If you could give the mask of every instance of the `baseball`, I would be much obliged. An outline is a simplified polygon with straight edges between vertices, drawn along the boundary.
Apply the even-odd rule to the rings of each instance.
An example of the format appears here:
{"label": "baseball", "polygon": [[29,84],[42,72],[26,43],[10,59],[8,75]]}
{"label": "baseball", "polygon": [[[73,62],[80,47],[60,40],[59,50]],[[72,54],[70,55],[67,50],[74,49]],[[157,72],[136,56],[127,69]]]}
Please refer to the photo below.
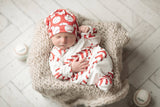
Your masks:
{"label": "baseball", "polygon": [[140,107],[144,107],[148,105],[150,103],[151,97],[149,92],[143,89],[139,89],[141,90],[137,90],[134,95],[133,100],[136,105]]}
{"label": "baseball", "polygon": [[27,57],[28,51],[28,46],[26,44],[22,43],[18,44],[17,44],[14,49],[15,57],[20,60],[23,61],[25,61]]}

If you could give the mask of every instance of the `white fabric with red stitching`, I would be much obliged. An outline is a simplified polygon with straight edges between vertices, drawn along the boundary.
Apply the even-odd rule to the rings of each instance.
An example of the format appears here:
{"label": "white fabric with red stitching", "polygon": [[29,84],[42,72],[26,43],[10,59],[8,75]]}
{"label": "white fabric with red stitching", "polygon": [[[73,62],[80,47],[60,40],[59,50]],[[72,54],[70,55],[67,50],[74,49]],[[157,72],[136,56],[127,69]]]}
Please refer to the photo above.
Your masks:
{"label": "white fabric with red stitching", "polygon": [[[109,90],[112,85],[113,73],[113,68],[111,59],[108,53],[104,49],[99,46],[100,40],[99,36],[95,36],[95,29],[92,29],[90,26],[90,31],[87,33],[83,33],[81,36],[81,37],[75,45],[66,50],[61,50],[56,47],[53,47],[52,52],[51,50],[50,58],[49,62],[52,73],[55,77],[56,78],[62,80],[69,80],[75,83],[82,84],[95,85],[101,89],[106,91]],[[87,71],[82,71],[77,73],[73,73],[70,66],[73,60],[78,57],[80,61],[83,58],[87,58],[87,59],[89,62],[89,66],[87,69]]]}

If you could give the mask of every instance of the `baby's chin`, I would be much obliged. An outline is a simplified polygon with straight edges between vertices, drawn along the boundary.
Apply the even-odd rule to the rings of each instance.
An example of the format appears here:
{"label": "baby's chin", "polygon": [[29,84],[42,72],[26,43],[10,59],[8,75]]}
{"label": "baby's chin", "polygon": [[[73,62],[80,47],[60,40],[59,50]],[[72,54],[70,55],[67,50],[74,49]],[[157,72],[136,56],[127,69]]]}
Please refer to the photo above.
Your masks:
{"label": "baby's chin", "polygon": [[68,49],[66,48],[59,48],[62,50]]}
{"label": "baby's chin", "polygon": [[63,50],[67,49],[67,47],[65,46],[59,46],[59,48]]}

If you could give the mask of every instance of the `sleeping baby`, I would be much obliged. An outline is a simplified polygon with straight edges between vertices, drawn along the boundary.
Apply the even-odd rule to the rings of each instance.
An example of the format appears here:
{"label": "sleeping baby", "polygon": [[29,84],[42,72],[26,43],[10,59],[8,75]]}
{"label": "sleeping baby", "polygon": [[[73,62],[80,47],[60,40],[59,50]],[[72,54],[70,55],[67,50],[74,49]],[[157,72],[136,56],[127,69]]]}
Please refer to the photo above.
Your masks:
{"label": "sleeping baby", "polygon": [[52,73],[55,78],[64,81],[68,81],[84,85],[93,85],[97,87],[102,90],[107,91],[111,88],[112,84],[113,74],[113,68],[112,61],[107,51],[99,46],[100,41],[100,37],[97,32],[96,29],[86,25],[78,26],[77,20],[75,15],[69,11],[64,9],[57,9],[45,19],[45,24],[46,24],[49,35],[54,45],[50,53],[49,61],[49,65]]}

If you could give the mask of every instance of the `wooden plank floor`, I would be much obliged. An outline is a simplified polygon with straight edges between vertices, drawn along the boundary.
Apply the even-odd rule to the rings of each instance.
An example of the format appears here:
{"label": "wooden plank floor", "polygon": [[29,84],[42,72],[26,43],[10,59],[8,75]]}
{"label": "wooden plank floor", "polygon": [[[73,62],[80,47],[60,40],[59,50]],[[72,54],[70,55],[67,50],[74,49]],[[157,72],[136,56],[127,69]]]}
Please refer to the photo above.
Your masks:
{"label": "wooden plank floor", "polygon": [[131,40],[128,44],[124,49],[124,71],[129,73],[127,76],[131,85],[128,97],[127,98],[117,103],[110,105],[110,107],[130,107],[135,105],[132,102],[131,98],[135,90],[138,89],[143,88],[151,92],[152,97],[152,101],[149,107],[159,107],[160,105],[159,98],[160,100],[160,0],[0,0],[0,107],[61,107],[56,102],[52,102],[44,98],[38,93],[32,89],[31,83],[31,79],[29,73],[29,68],[25,62],[21,62],[16,59],[13,54],[13,47],[20,42],[25,42],[29,47],[32,39],[33,30],[36,24],[39,20],[44,18],[53,11],[58,8],[68,8],[77,12],[93,20],[106,22],[107,21],[115,21],[119,22],[128,30]]}

